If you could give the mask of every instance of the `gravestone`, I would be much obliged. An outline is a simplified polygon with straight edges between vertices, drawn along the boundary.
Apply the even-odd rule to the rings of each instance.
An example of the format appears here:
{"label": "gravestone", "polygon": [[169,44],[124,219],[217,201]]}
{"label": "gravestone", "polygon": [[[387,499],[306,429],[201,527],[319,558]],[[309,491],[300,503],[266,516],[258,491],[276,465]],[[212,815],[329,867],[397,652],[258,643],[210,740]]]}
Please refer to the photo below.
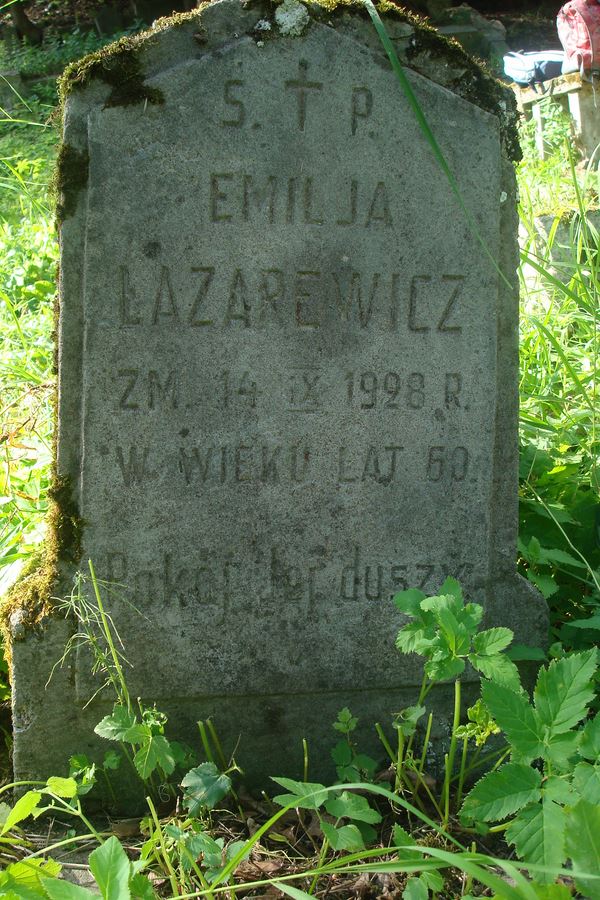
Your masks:
{"label": "gravestone", "polygon": [[[232,748],[251,781],[269,774],[302,775],[302,736],[309,740],[312,778],[327,766],[336,712],[347,704],[367,728],[415,698],[420,665],[394,651],[394,636],[402,621],[389,598],[410,585],[432,593],[451,574],[486,608],[487,624],[509,624],[523,643],[541,643],[546,625],[540,597],[516,575],[517,481],[517,253],[511,97],[461,52],[412,20],[390,13],[385,21],[418,100],[454,173],[493,263],[476,239],[401,90],[369,20],[358,8],[307,7],[291,0],[276,8],[223,0],[197,13],[159,23],[144,39],[126,43],[70,69],[60,173],[61,260],[57,474],[54,508],[61,582],[37,600],[64,594],[77,567],[75,534],[81,532],[80,566],[91,558],[100,577],[115,585],[105,596],[125,647],[129,691],[169,713],[169,733],[197,744],[196,720],[213,716],[225,747]],[[83,709],[97,687],[84,652],[46,679],[74,626],[51,612],[29,628],[27,608],[12,611],[16,778],[60,772],[69,753],[94,750],[92,727],[111,707],[107,691]]]}

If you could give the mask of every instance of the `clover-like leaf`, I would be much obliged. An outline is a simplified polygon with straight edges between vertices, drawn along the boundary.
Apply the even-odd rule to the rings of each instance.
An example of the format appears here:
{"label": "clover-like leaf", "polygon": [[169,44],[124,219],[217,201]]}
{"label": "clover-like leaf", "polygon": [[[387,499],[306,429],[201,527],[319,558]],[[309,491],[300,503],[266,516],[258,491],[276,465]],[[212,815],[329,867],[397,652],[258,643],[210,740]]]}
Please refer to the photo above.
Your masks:
{"label": "clover-like leaf", "polygon": [[365,797],[349,791],[343,791],[340,795],[332,797],[325,802],[325,808],[329,814],[337,818],[345,817],[354,820],[372,824],[381,822],[381,816],[379,812],[371,807]]}
{"label": "clover-like leaf", "polygon": [[337,851],[341,850],[356,851],[364,849],[364,840],[357,826],[353,824],[345,825],[338,828],[326,822],[321,822],[321,826],[323,833],[327,839],[333,850]]}

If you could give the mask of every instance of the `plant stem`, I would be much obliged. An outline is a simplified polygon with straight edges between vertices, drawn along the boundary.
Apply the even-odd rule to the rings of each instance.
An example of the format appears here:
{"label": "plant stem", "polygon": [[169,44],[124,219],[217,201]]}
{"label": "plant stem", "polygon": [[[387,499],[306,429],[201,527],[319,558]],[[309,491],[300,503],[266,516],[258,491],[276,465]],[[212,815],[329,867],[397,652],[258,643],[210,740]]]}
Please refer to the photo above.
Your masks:
{"label": "plant stem", "polygon": [[445,777],[443,789],[444,805],[443,829],[447,831],[450,813],[450,786],[457,745],[457,740],[456,731],[460,724],[461,702],[461,683],[459,678],[455,679],[454,700],[454,711],[449,751],[446,757],[445,764]]}
{"label": "plant stem", "polygon": [[131,712],[131,702],[129,693],[123,673],[118,653],[114,644],[112,633],[103,605],[93,564],[90,558],[88,562],[96,602],[100,613],[104,635],[107,641],[122,693],[122,696],[129,712]]}

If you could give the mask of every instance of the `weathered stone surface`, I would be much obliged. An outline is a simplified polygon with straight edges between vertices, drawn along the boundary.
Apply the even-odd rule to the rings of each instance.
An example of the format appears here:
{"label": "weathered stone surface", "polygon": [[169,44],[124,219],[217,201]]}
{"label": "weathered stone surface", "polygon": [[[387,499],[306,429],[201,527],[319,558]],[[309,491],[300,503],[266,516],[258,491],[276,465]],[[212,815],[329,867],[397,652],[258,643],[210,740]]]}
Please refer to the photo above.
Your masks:
{"label": "weathered stone surface", "polygon": [[[103,578],[125,586],[111,593],[111,609],[133,667],[128,674],[131,691],[171,713],[171,733],[193,739],[196,720],[213,714],[226,747],[241,739],[237,756],[251,778],[278,772],[301,776],[301,737],[312,743],[313,777],[327,761],[335,712],[347,704],[368,724],[400,707],[421,679],[417,663],[397,656],[392,642],[400,622],[389,599],[398,589],[418,585],[431,592],[451,573],[486,607],[489,622],[508,623],[527,644],[543,639],[544,617],[538,596],[515,575],[517,376],[516,219],[513,168],[504,151],[505,108],[475,94],[468,62],[420,47],[411,24],[388,20],[397,48],[442,79],[454,78],[473,103],[413,71],[410,82],[472,210],[480,234],[508,279],[505,283],[478,244],[406,101],[369,22],[354,11],[312,19],[289,2],[271,19],[263,8],[225,0],[154,35],[128,64],[130,97],[115,91],[115,70],[72,90],[66,104],[65,139],[76,174],[62,225],[58,469],[72,480],[84,524],[83,551]],[[53,664],[67,635],[66,623],[49,619],[45,628],[14,644],[16,777],[49,772],[92,743],[89,729],[106,710],[99,702],[79,712],[96,688],[86,656],[75,660],[45,689],[39,660]]]}

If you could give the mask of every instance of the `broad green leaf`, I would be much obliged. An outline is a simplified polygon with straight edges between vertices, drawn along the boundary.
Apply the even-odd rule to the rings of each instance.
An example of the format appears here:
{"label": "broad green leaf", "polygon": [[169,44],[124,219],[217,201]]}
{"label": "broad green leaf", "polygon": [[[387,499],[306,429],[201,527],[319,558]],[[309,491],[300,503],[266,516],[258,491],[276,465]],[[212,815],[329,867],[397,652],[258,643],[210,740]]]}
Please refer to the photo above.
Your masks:
{"label": "broad green leaf", "polygon": [[70,799],[76,796],[78,791],[78,786],[76,781],[72,778],[63,778],[55,776],[51,776],[47,781],[46,785],[49,790],[58,797]]}
{"label": "broad green leaf", "polygon": [[420,879],[429,889],[435,893],[437,893],[441,891],[443,887],[444,881],[442,874],[435,870],[428,870],[430,871],[425,871],[420,874]]}
{"label": "broad green leaf", "polygon": [[[566,839],[567,853],[573,864],[575,882],[578,889],[588,900],[600,900],[600,829],[600,806],[592,804],[582,799],[569,812],[569,820]],[[578,876],[578,872],[585,873]],[[598,876],[592,878],[586,876]]]}
{"label": "broad green leaf", "polygon": [[534,693],[534,702],[542,724],[548,726],[553,734],[566,732],[584,718],[594,694],[591,682],[597,663],[597,652],[595,648],[581,653],[576,653],[550,663],[548,667],[540,669]]}
{"label": "broad green leaf", "polygon": [[146,738],[147,734],[147,730],[143,726],[138,723],[136,715],[124,706],[120,705],[115,705],[112,714],[105,717],[94,727],[94,732],[105,739],[130,743],[138,743]]}
{"label": "broad green leaf", "polygon": [[578,754],[578,750],[580,739],[580,732],[568,732],[554,735],[547,742],[545,752],[546,759],[551,763],[554,769],[558,769],[562,772],[566,772],[572,770],[573,758]]}
{"label": "broad green leaf", "polygon": [[[98,900],[99,895],[81,886],[62,880],[54,880],[46,879],[43,886],[47,896],[52,900],[93,900]],[[128,896],[124,894],[124,898]]]}
{"label": "broad green leaf", "polygon": [[412,877],[407,880],[405,888],[402,894],[403,900],[428,900],[429,894],[428,886],[419,877]]}
{"label": "broad green leaf", "polygon": [[478,821],[495,821],[504,819],[541,797],[541,775],[536,769],[524,764],[511,762],[484,776],[474,787],[466,797],[461,810],[461,813]]}
{"label": "broad green leaf", "polygon": [[477,654],[486,655],[495,654],[505,649],[511,642],[513,638],[513,633],[510,629],[502,627],[496,627],[477,633],[473,639],[473,646],[474,650]]}
{"label": "broad green leaf", "polygon": [[600,613],[596,613],[588,619],[579,619],[567,622],[566,624],[570,627],[582,629],[600,630]]}
{"label": "broad green leaf", "polygon": [[393,598],[393,602],[400,611],[407,615],[413,616],[420,616],[421,613],[420,606],[421,601],[426,597],[425,593],[417,589],[413,588],[397,593]]}
{"label": "broad green leaf", "polygon": [[148,877],[140,873],[137,873],[131,877],[129,883],[132,900],[156,900],[156,894]]}
{"label": "broad green leaf", "polygon": [[423,857],[421,853],[409,850],[409,848],[416,845],[416,840],[397,823],[393,828],[392,837],[394,847],[403,848],[396,851],[399,859],[405,861],[420,861]]}
{"label": "broad green leaf", "polygon": [[[293,802],[295,806],[299,808],[318,809],[331,795],[323,785],[319,783],[301,782],[291,779],[283,777],[272,777],[271,779],[283,787],[289,790],[290,794],[280,796],[273,798],[275,802],[282,806],[286,806]],[[302,801],[301,805],[294,801]]]}
{"label": "broad green leaf", "polygon": [[[32,859],[25,859],[9,865],[4,873],[7,877],[6,882],[11,889],[19,894],[31,891],[38,895],[44,896],[43,886],[46,879],[56,879],[61,871],[61,865],[53,859],[46,860],[36,858]],[[0,888],[0,895],[3,889]]]}
{"label": "broad green leaf", "polygon": [[528,569],[527,574],[527,579],[537,587],[545,599],[548,599],[558,591],[558,586],[550,575],[543,574],[534,572],[532,569]]}
{"label": "broad green leaf", "polygon": [[568,776],[562,777],[552,775],[545,779],[542,786],[542,791],[545,798],[564,805],[569,805],[577,801],[577,796],[570,785]]}
{"label": "broad green leaf", "polygon": [[[507,842],[514,845],[519,856],[522,860],[555,870],[561,867],[566,857],[565,838],[566,815],[562,807],[550,800],[545,799],[542,803],[533,804],[521,810],[505,832]],[[551,874],[536,873],[536,877],[541,884],[555,880]]]}
{"label": "broad green leaf", "polygon": [[88,862],[91,871],[99,887],[104,900],[129,900],[130,896],[129,884],[130,868],[130,861],[118,839],[113,835],[104,843],[90,854]]}
{"label": "broad green leaf", "polygon": [[517,693],[504,686],[487,680],[482,686],[482,697],[493,718],[502,731],[504,731],[513,751],[513,754],[526,761],[535,759],[542,755],[544,750],[541,728],[537,715],[535,711],[524,694]]}
{"label": "broad green leaf", "polygon": [[381,816],[378,811],[372,808],[369,804],[366,798],[358,794],[347,791],[343,791],[339,796],[332,797],[326,801],[325,808],[329,814],[337,818],[346,817],[350,819],[372,824],[381,822]]}
{"label": "broad green leaf", "polygon": [[189,771],[180,783],[184,789],[183,805],[189,812],[191,816],[196,816],[204,809],[212,809],[224,798],[231,788],[231,781],[229,777],[219,771],[213,762],[205,762]]}
{"label": "broad green leaf", "polygon": [[159,767],[167,776],[174,771],[175,763],[168,740],[163,735],[151,735],[140,748],[134,757],[134,764],[140,776],[143,780],[147,780],[155,769]]}
{"label": "broad green leaf", "polygon": [[443,583],[439,591],[439,595],[451,595],[460,602],[461,607],[463,603],[463,592],[460,583],[453,576],[448,576]]}
{"label": "broad green leaf", "polygon": [[429,660],[424,667],[426,675],[430,680],[435,682],[440,681],[452,680],[460,676],[464,671],[465,667],[465,663],[463,659],[450,657],[439,661]]}
{"label": "broad green leaf", "polygon": [[425,655],[430,647],[436,642],[434,627],[432,626],[425,628],[418,622],[410,622],[399,631],[396,638],[396,648],[403,653],[409,653],[413,652]]}
{"label": "broad green leaf", "polygon": [[514,645],[506,651],[509,658],[516,662],[519,661],[544,661],[547,659],[547,655],[544,650],[538,647],[532,647],[524,645]]}
{"label": "broad green leaf", "polygon": [[352,748],[347,740],[342,740],[335,745],[331,751],[332,760],[339,766],[346,766],[351,763],[353,756]]}
{"label": "broad green leaf", "polygon": [[37,791],[29,791],[21,797],[20,797],[6,818],[0,832],[0,836],[5,834],[16,825],[27,818],[37,807],[42,797],[41,793]]}
{"label": "broad green leaf", "polygon": [[470,663],[486,678],[492,681],[518,691],[521,685],[519,673],[517,667],[506,655],[499,653],[488,655],[482,655],[474,653],[468,656]]}
{"label": "broad green leaf", "polygon": [[593,719],[587,722],[583,728],[579,751],[582,757],[586,759],[595,760],[600,756],[600,714],[597,714]]}
{"label": "broad green leaf", "polygon": [[586,762],[581,762],[575,768],[573,772],[573,786],[582,799],[585,799],[588,803],[600,805],[600,765],[593,766]]}
{"label": "broad green leaf", "polygon": [[356,825],[350,824],[337,828],[327,822],[321,821],[321,828],[333,850],[340,851],[340,850],[357,851],[364,849],[364,842],[361,834]]}
{"label": "broad green leaf", "polygon": [[400,731],[405,738],[409,738],[415,733],[419,719],[427,712],[425,706],[411,706],[403,709],[394,716],[393,727]]}

